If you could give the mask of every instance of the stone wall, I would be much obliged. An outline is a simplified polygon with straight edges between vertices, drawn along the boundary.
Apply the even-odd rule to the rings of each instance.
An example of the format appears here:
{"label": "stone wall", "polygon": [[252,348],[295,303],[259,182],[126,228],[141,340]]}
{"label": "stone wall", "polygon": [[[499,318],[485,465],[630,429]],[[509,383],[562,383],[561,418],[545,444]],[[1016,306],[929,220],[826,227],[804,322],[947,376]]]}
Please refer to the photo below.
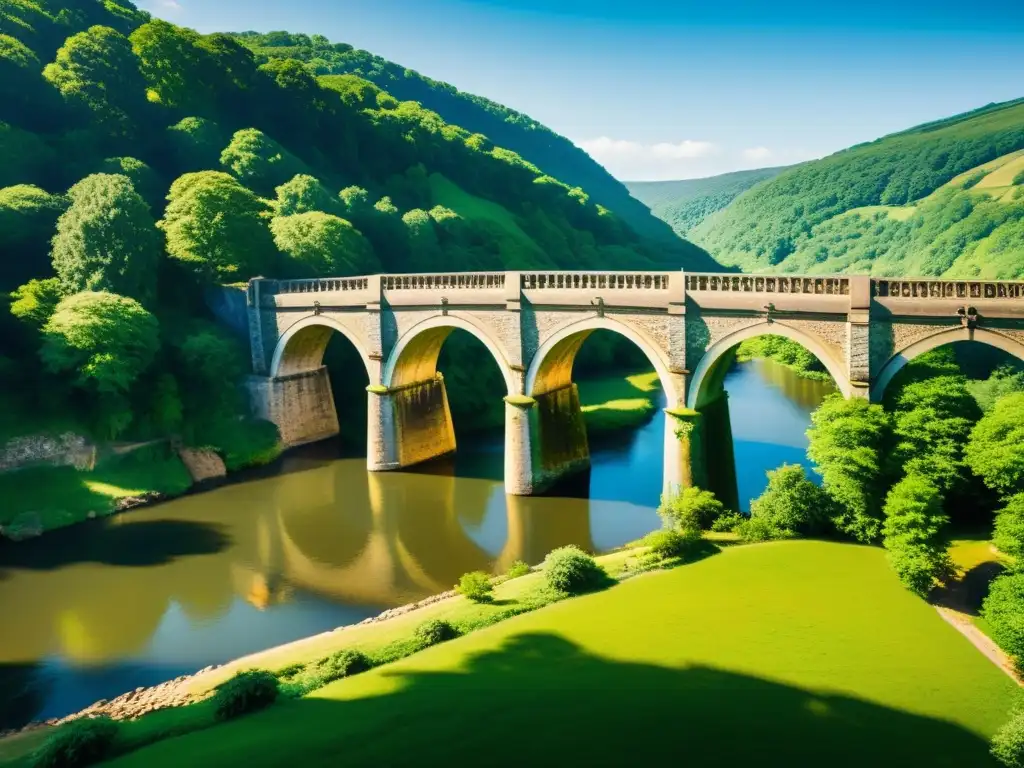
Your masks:
{"label": "stone wall", "polygon": [[288,448],[328,438],[338,434],[339,426],[327,368],[321,367],[314,371],[281,378],[254,376],[249,377],[247,384],[254,415],[272,422],[279,427],[283,447]]}
{"label": "stone wall", "polygon": [[69,432],[56,435],[31,435],[14,438],[0,446],[0,472],[8,471],[36,465],[73,466],[81,470],[91,470],[95,465],[97,453],[97,446],[83,436]]}

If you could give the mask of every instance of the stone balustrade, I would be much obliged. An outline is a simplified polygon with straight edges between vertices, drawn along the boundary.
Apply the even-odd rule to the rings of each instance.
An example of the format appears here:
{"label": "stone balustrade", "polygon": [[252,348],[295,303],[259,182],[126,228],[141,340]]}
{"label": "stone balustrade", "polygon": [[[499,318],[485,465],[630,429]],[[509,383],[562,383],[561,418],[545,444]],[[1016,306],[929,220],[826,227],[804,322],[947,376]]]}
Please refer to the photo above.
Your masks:
{"label": "stone balustrade", "polygon": [[544,272],[521,272],[521,289],[526,290],[606,289],[613,290],[667,290],[669,286],[669,274],[662,272],[595,272],[548,271]]}
{"label": "stone balustrade", "polygon": [[1024,299],[1024,282],[947,280],[943,279],[872,279],[873,295],[877,297],[921,299]]}
{"label": "stone balustrade", "polygon": [[708,291],[740,293],[775,293],[817,295],[848,295],[850,291],[849,279],[845,277],[818,277],[808,276],[723,274],[705,273],[686,273],[686,290],[694,292]]}
{"label": "stone balustrade", "polygon": [[367,290],[369,282],[368,277],[353,277],[351,278],[330,278],[266,281],[263,291],[267,293],[279,294],[326,292]]}
{"label": "stone balustrade", "polygon": [[480,273],[419,274],[381,275],[381,285],[384,290],[438,290],[461,289],[499,289],[504,287],[505,281],[505,272],[486,272]]}

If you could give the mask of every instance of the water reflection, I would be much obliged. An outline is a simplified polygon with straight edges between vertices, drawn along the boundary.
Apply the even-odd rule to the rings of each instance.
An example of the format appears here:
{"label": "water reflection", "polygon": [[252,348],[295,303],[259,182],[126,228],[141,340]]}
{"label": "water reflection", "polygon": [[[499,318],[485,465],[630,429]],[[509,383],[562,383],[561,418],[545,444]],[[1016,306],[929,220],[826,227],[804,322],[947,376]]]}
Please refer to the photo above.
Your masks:
{"label": "water reflection", "polygon": [[[450,588],[460,574],[470,570],[503,571],[516,559],[536,564],[554,547],[572,543],[594,551],[607,551],[639,537],[660,524],[656,514],[662,469],[663,414],[659,411],[651,422],[629,435],[591,446],[593,467],[585,493],[537,497],[506,497],[502,484],[501,438],[465,446],[453,461],[430,464],[416,472],[368,474],[363,458],[335,459],[320,445],[287,457],[279,475],[251,480],[16,545],[0,545],[0,608],[7,620],[0,636],[0,670],[20,683],[1,689],[30,691],[0,702],[0,729],[29,718],[56,716],[141,685],[147,685],[284,642],[361,620],[382,610]],[[743,365],[727,378],[742,499],[747,500],[764,488],[764,471],[784,461],[802,461],[809,412],[828,387],[799,380],[774,366]]]}

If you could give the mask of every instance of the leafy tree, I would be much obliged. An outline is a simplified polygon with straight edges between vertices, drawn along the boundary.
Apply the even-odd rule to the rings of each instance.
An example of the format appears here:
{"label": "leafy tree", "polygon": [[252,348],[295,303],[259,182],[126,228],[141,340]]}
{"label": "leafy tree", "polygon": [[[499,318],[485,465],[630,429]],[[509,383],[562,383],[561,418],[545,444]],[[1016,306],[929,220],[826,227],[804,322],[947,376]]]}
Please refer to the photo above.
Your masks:
{"label": "leafy tree", "polygon": [[201,170],[213,170],[219,168],[220,156],[227,143],[225,136],[217,123],[204,118],[192,116],[183,119],[167,129],[170,143],[172,148],[177,170],[181,173],[193,172]]}
{"label": "leafy tree", "polygon": [[292,261],[285,266],[287,272],[307,276],[339,276],[363,274],[379,271],[379,265],[368,242],[347,220],[318,211],[274,218],[271,224],[275,244],[281,252],[289,256]]}
{"label": "leafy tree", "polygon": [[64,292],[71,293],[84,290],[113,292],[146,301],[154,294],[156,269],[160,253],[160,238],[148,207],[125,176],[106,174],[94,174],[84,179],[69,190],[71,205],[58,221],[56,234],[53,241],[53,264]]}
{"label": "leafy tree", "polygon": [[280,217],[316,211],[332,214],[342,214],[344,207],[342,201],[332,194],[314,177],[307,175],[298,175],[276,189],[277,200],[275,206],[276,215]]}
{"label": "leafy tree", "polygon": [[139,67],[149,89],[164,106],[180,109],[210,109],[214,100],[206,70],[212,63],[204,56],[200,46],[201,36],[193,30],[179,27],[159,19],[154,19],[135,30],[130,37],[132,49],[139,60]]}
{"label": "leafy tree", "polygon": [[765,520],[778,530],[787,534],[817,535],[826,531],[829,526],[832,501],[824,490],[807,478],[803,466],[784,464],[777,469],[767,472],[769,482],[763,494],[751,503],[751,517]]}
{"label": "leafy tree", "polygon": [[658,512],[668,525],[680,531],[691,529],[708,530],[717,518],[724,514],[725,508],[712,492],[695,487],[687,487],[676,493],[662,496]]}
{"label": "leafy tree", "polygon": [[84,291],[63,299],[44,327],[44,341],[40,353],[43,361],[52,372],[64,374],[74,373],[77,386],[100,392],[125,393],[152,362],[159,348],[159,327],[156,319],[135,300],[107,292]]}
{"label": "leafy tree", "polygon": [[993,407],[973,428],[966,451],[966,461],[972,472],[983,480],[987,486],[1004,496],[1024,492],[1024,393],[1014,393],[1001,398]]}
{"label": "leafy tree", "polygon": [[184,174],[172,184],[164,217],[157,225],[166,233],[168,253],[205,280],[226,282],[246,279],[270,269],[276,256],[276,250],[265,220],[269,212],[265,203],[228,174],[213,171]]}
{"label": "leafy tree", "polygon": [[1008,498],[1004,507],[997,512],[995,519],[995,526],[993,538],[993,543],[999,551],[1019,559],[1024,557],[1024,493],[1018,493]]}
{"label": "leafy tree", "polygon": [[809,443],[808,454],[823,478],[823,487],[835,503],[833,522],[837,529],[863,542],[874,542],[881,533],[881,511],[879,502],[885,486],[885,458],[891,437],[890,420],[882,407],[858,398],[847,400],[837,394],[827,397],[812,415],[812,426],[808,433]]}
{"label": "leafy tree", "polygon": [[275,141],[257,129],[245,129],[236,132],[228,145],[221,154],[220,164],[243,183],[261,193],[271,194],[277,186],[305,170],[302,162],[295,157]]}
{"label": "leafy tree", "polygon": [[87,30],[69,37],[57,53],[55,61],[44,68],[43,76],[54,85],[68,103],[85,110],[91,123],[108,136],[126,138],[135,136],[138,130],[138,122],[147,110],[146,86],[128,38],[109,27],[93,26]]}
{"label": "leafy tree", "polygon": [[1024,392],[1024,372],[1010,366],[1000,366],[986,379],[969,381],[967,385],[969,390],[983,413],[989,412],[998,400],[1007,395],[1018,392]]}
{"label": "leafy tree", "polygon": [[35,134],[4,122],[0,121],[0,157],[4,157],[4,162],[0,164],[0,187],[28,184],[44,184],[50,177],[55,154],[44,140]]}
{"label": "leafy tree", "polygon": [[12,300],[10,311],[17,319],[35,329],[42,329],[53,314],[63,295],[60,285],[60,281],[55,277],[42,280],[34,279],[13,291],[11,295]]}
{"label": "leafy tree", "polygon": [[50,127],[56,116],[58,99],[42,78],[42,64],[36,53],[21,41],[9,35],[0,33],[0,120],[13,122],[25,128],[36,130],[44,130]]}
{"label": "leafy tree", "polygon": [[999,576],[991,582],[988,594],[982,604],[981,614],[990,626],[992,639],[1011,656],[1019,670],[1024,662],[1024,571],[1016,570]]}
{"label": "leafy tree", "polygon": [[420,209],[413,209],[404,214],[401,219],[406,228],[410,254],[407,271],[437,271],[440,267],[442,253],[433,221],[427,212]]}
{"label": "leafy tree", "polygon": [[70,201],[63,195],[52,195],[37,187],[30,185],[18,185],[0,190],[0,277],[0,290],[12,287],[29,278],[50,272],[49,243],[59,217],[67,208]]}
{"label": "leafy tree", "polygon": [[160,178],[152,168],[145,163],[133,157],[113,157],[103,160],[98,170],[99,173],[119,175],[126,176],[131,181],[134,188],[148,205],[155,210],[162,207],[166,188]]}
{"label": "leafy tree", "polygon": [[948,517],[943,514],[940,492],[929,479],[918,475],[910,474],[894,486],[887,495],[884,510],[883,541],[890,561],[904,585],[917,594],[926,597],[936,579],[947,573],[950,567],[943,530],[948,523]]}

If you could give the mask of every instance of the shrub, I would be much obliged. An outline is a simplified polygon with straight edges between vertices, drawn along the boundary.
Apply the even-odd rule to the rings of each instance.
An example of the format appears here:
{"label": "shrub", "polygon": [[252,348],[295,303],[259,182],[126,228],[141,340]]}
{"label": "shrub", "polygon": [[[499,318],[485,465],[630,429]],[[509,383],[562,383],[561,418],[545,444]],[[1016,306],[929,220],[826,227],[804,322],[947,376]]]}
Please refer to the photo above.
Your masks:
{"label": "shrub", "polygon": [[699,529],[693,528],[688,528],[681,531],[670,529],[657,530],[647,534],[642,541],[643,545],[650,548],[650,553],[660,560],[664,560],[674,558],[687,559],[697,553],[703,542]]}
{"label": "shrub", "polygon": [[734,511],[728,511],[714,521],[711,527],[712,531],[721,533],[732,532],[748,518]]}
{"label": "shrub", "polygon": [[345,677],[361,673],[371,668],[372,664],[368,657],[360,651],[348,649],[344,649],[316,662],[315,674],[322,685]]}
{"label": "shrub", "polygon": [[813,535],[823,532],[828,525],[831,502],[827,494],[806,476],[803,466],[784,464],[776,470],[768,471],[768,484],[762,495],[751,504],[751,518],[761,518],[770,521],[774,527],[787,532]]}
{"label": "shrub", "polygon": [[219,686],[213,698],[215,709],[215,715],[218,720],[228,720],[244,714],[262,709],[273,703],[278,695],[279,680],[271,673],[264,670],[249,670],[239,673]]}
{"label": "shrub", "polygon": [[736,526],[736,531],[741,539],[746,542],[757,542],[788,538],[792,536],[792,532],[778,527],[773,520],[763,517],[752,517],[744,520]]}
{"label": "shrub", "polygon": [[1006,504],[996,515],[993,542],[998,551],[1017,558],[1024,557],[1024,493],[1019,493],[1007,499]]}
{"label": "shrub", "polygon": [[1002,726],[992,738],[991,747],[991,753],[1000,763],[1009,768],[1024,768],[1024,711],[1018,711],[1012,715],[1009,721]]}
{"label": "shrub", "polygon": [[723,505],[711,492],[696,487],[684,488],[672,495],[663,495],[658,513],[667,523],[680,530],[688,528],[708,529],[726,511]]}
{"label": "shrub", "polygon": [[1019,667],[1024,657],[1024,572],[1013,572],[998,577],[991,583],[988,596],[984,600],[981,613],[991,627],[992,639],[1005,651],[1012,656]]}
{"label": "shrub", "polygon": [[544,560],[544,569],[547,582],[553,589],[570,594],[576,594],[600,587],[607,579],[607,575],[591,556],[574,545],[568,545],[551,551]]}
{"label": "shrub", "polygon": [[110,754],[111,748],[118,731],[117,723],[106,716],[96,718],[75,720],[61,728],[46,740],[38,751],[33,755],[32,764],[33,768],[73,768],[95,764],[107,758]]}
{"label": "shrub", "polygon": [[455,588],[457,592],[475,602],[490,602],[493,598],[493,585],[488,574],[482,571],[474,571],[463,574]]}
{"label": "shrub", "polygon": [[531,570],[530,566],[522,560],[517,560],[512,563],[505,576],[509,579],[514,579],[528,574]]}
{"label": "shrub", "polygon": [[943,513],[939,492],[929,479],[911,473],[893,487],[886,498],[884,509],[883,542],[889,553],[889,560],[903,584],[918,595],[927,596],[936,577],[941,577],[950,571],[950,563],[942,530],[949,521]]}
{"label": "shrub", "polygon": [[429,647],[456,638],[458,634],[457,630],[449,623],[445,621],[436,619],[431,619],[419,625],[415,630],[414,634],[417,641],[422,647]]}

